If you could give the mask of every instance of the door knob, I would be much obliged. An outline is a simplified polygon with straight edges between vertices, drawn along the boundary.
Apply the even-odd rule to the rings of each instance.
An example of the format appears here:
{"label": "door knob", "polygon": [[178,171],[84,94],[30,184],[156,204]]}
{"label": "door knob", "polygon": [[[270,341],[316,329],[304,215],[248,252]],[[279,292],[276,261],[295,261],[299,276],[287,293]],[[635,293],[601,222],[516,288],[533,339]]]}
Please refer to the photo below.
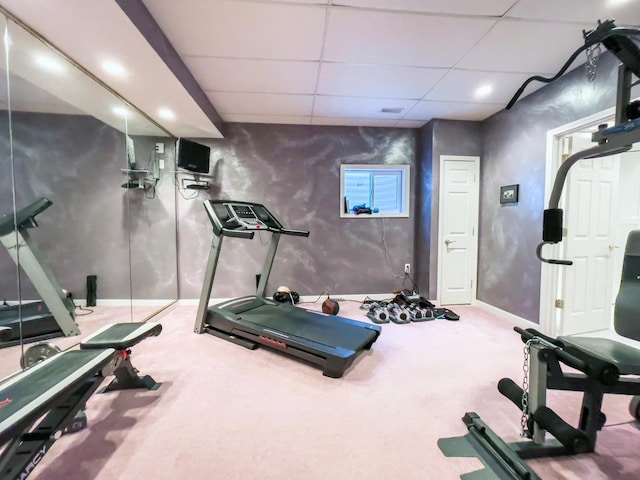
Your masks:
{"label": "door knob", "polygon": [[617,248],[619,248],[619,246],[617,245],[612,244],[608,245],[609,250],[612,251]]}
{"label": "door knob", "polygon": [[456,242],[448,239],[444,242],[447,246],[450,245],[451,243],[455,243]]}

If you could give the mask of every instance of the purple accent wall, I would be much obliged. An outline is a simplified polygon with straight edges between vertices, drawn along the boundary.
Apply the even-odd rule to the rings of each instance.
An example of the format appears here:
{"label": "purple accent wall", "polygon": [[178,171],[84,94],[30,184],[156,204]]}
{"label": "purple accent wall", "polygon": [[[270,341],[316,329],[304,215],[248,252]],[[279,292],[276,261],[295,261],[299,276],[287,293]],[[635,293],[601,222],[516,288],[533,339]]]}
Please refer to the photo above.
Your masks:
{"label": "purple accent wall", "polygon": [[[39,114],[14,112],[12,116],[13,146],[15,165],[16,204],[19,210],[44,196],[52,200],[53,205],[38,216],[38,228],[30,229],[30,236],[62,287],[74,293],[77,298],[84,298],[86,291],[86,275],[98,275],[98,299],[160,299],[177,299],[175,236],[175,205],[172,175],[165,174],[159,183],[155,199],[145,199],[144,192],[120,188],[127,179],[120,170],[126,166],[124,134],[88,116]],[[15,300],[17,290],[15,273],[15,265],[4,248],[0,248],[0,299]],[[157,141],[164,141],[168,147],[165,172],[173,170],[173,151],[169,140],[149,137],[134,137],[137,163],[144,168]],[[12,212],[11,185],[6,178],[0,183],[1,215]],[[10,172],[8,136],[0,137],[0,171]],[[22,275],[22,299],[39,299],[27,277]],[[0,131],[7,127],[3,121]]]}
{"label": "purple accent wall", "polygon": [[[439,207],[440,157],[444,155],[467,156],[481,156],[483,142],[480,122],[441,120],[431,120],[422,130],[422,134],[430,137],[431,150],[429,155],[422,159],[431,164],[423,166],[421,171],[430,171],[431,190],[430,201],[430,224],[425,226],[424,240],[429,242],[429,254],[420,260],[421,280],[427,282],[428,289],[422,289],[423,292],[428,292],[428,298],[435,299],[437,291],[437,274]],[[418,237],[417,242],[422,241],[422,237]]]}
{"label": "purple accent wall", "polygon": [[[167,138],[135,137],[137,155],[145,161],[157,141],[163,141],[169,152],[156,199],[144,199],[140,192],[123,190],[124,134],[89,117],[18,113],[13,118],[17,197],[19,209],[43,195],[52,199],[55,205],[41,216],[40,226],[32,235],[64,288],[84,294],[86,274],[98,274],[98,298],[174,298],[177,283],[180,298],[199,298],[212,232],[201,202],[209,197],[263,202],[287,227],[311,230],[309,239],[283,237],[267,291],[271,293],[278,285],[288,285],[302,295],[386,293],[403,287],[403,265],[411,262],[416,282],[424,296],[435,298],[436,284],[439,160],[441,155],[481,155],[481,184],[478,281],[478,300],[537,323],[541,267],[534,250],[541,237],[547,131],[614,105],[617,61],[608,53],[600,57],[596,82],[588,83],[581,68],[518,102],[511,111],[502,111],[482,123],[434,120],[418,130],[404,129],[245,124],[229,124],[226,139],[200,139],[212,147],[212,188],[209,192],[174,189],[172,147]],[[411,217],[396,219],[340,219],[339,170],[340,163],[411,164]],[[253,241],[226,239],[212,296],[229,297],[252,292],[266,252],[266,235]],[[515,183],[520,185],[520,203],[508,206],[498,204],[499,186]],[[0,178],[1,214],[11,211],[10,175]],[[11,299],[16,293],[15,276],[10,273],[0,280],[1,295]],[[8,138],[0,136],[0,168],[8,172]],[[0,251],[0,271],[16,271],[5,251]],[[0,131],[6,130],[6,116],[0,116]],[[174,224],[178,220],[177,258]],[[33,296],[27,285],[23,298]]]}
{"label": "purple accent wall", "polygon": [[[385,293],[401,288],[404,263],[413,263],[413,251],[417,130],[408,129],[245,124],[228,124],[226,138],[221,140],[202,139],[198,141],[212,147],[212,190],[190,199],[178,197],[179,231],[180,298],[199,298],[212,236],[211,227],[203,207],[203,200],[210,198],[245,200],[264,204],[286,227],[311,231],[309,238],[282,236],[267,291],[270,296],[279,285],[286,285],[303,295],[318,295],[324,291],[336,294]],[[411,164],[411,218],[375,218],[340,219],[339,167],[341,163],[376,164]],[[225,239],[211,297],[233,297],[255,292],[255,275],[261,272],[268,234],[253,240]]]}
{"label": "purple accent wall", "polygon": [[417,152],[416,183],[416,204],[414,246],[414,280],[418,289],[424,296],[432,299],[436,297],[430,294],[430,278],[429,274],[431,251],[433,188],[433,150],[434,122],[430,122],[420,129]]}
{"label": "purple accent wall", "polygon": [[[589,83],[581,66],[555,82],[522,99],[509,111],[504,110],[484,121],[482,126],[484,146],[481,164],[481,187],[478,280],[477,299],[535,323],[539,323],[541,264],[534,253],[542,237],[542,216],[544,208],[544,193],[547,131],[614,106],[615,102],[617,71],[617,60],[607,52],[599,58],[596,81]],[[520,199],[517,204],[499,205],[499,190],[501,185],[520,184]]]}

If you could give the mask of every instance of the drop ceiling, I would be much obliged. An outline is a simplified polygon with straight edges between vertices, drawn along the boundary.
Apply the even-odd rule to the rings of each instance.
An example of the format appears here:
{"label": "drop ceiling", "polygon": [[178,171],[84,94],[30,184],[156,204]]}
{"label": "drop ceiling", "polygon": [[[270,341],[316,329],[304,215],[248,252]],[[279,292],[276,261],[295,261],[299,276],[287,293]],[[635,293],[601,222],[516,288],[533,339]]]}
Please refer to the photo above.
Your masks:
{"label": "drop ceiling", "polygon": [[[574,50],[583,44],[582,31],[594,28],[598,20],[614,19],[619,26],[640,26],[640,0],[365,0],[142,0],[152,21],[158,25],[223,121],[318,125],[380,126],[418,128],[433,118],[480,121],[501,110],[522,82],[531,75],[553,76]],[[142,36],[128,19],[126,1],[121,9],[114,1],[88,2],[84,0],[0,0],[0,3],[174,134],[199,137],[221,135],[181,82],[176,79],[151,44],[158,40]],[[107,56],[120,60],[131,73],[127,80],[110,78],[99,69],[99,60]],[[173,124],[158,118],[155,112],[162,105],[177,112]],[[491,93],[481,99],[474,94],[482,85],[492,85]],[[525,91],[527,95],[542,85],[533,84]],[[583,54],[575,61],[575,68],[586,60]]]}

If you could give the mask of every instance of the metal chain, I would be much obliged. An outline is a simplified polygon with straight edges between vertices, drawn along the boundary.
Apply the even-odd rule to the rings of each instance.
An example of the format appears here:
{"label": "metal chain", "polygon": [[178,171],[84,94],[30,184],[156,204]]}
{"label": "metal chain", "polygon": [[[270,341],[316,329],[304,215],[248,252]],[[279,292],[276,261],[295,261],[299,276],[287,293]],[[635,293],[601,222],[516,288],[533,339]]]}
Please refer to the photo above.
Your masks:
{"label": "metal chain", "polygon": [[522,407],[521,424],[521,437],[528,437],[528,405],[529,383],[530,352],[530,347],[534,339],[532,338],[526,342],[523,348],[524,359],[523,364],[523,373],[522,390],[523,390],[521,403]]}
{"label": "metal chain", "polygon": [[586,50],[587,60],[585,66],[586,71],[589,82],[593,82],[596,77],[597,63],[598,59],[601,54],[601,47],[599,42],[594,48],[588,46]]}

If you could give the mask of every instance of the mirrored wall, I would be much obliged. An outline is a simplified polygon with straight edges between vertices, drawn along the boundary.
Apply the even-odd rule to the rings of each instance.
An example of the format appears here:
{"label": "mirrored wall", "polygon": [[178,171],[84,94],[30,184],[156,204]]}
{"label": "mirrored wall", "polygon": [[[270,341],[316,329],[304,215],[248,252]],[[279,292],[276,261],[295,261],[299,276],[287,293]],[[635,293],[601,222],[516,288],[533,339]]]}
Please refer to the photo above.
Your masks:
{"label": "mirrored wall", "polygon": [[[50,46],[34,32],[10,18],[0,17],[0,27],[3,33],[0,67],[0,213],[4,223],[0,260],[0,329],[15,317],[22,318],[20,338],[29,343],[44,341],[53,343],[64,349],[79,343],[82,337],[109,323],[147,320],[177,300],[176,213],[173,180],[175,142],[170,133],[151,121],[87,72]],[[3,367],[0,378],[19,368],[19,358],[25,348],[4,344],[0,351]],[[50,314],[68,335],[33,334],[38,322],[30,317]],[[15,349],[14,365],[7,365],[7,354]]]}

